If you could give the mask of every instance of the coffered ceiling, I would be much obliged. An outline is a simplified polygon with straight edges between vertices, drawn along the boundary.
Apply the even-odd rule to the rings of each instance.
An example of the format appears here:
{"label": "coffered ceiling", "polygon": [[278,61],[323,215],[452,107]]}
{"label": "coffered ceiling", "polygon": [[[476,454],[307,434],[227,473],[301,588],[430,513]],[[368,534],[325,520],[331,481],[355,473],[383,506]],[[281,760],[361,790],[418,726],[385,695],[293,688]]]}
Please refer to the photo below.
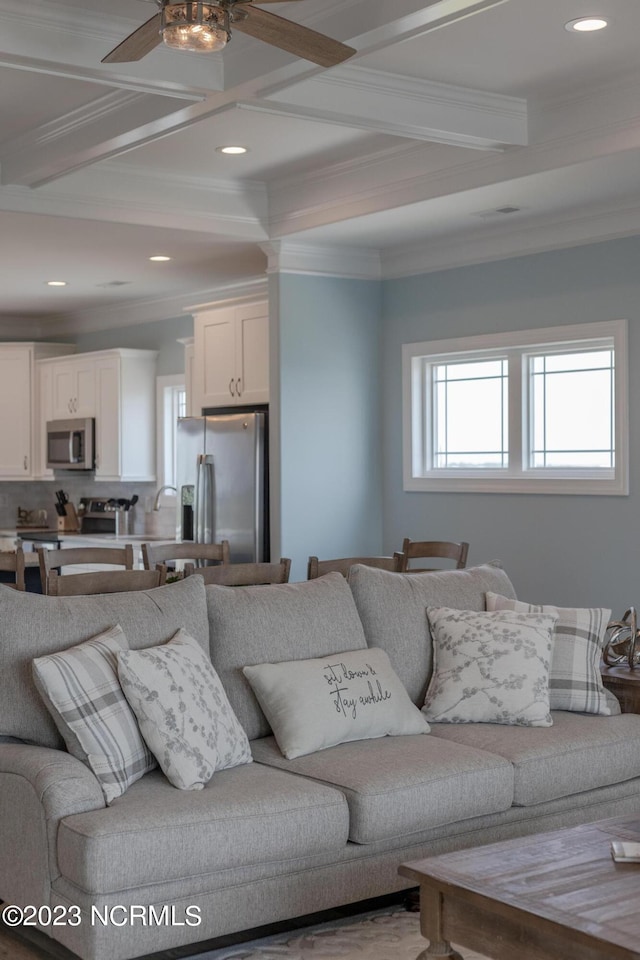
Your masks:
{"label": "coffered ceiling", "polygon": [[[263,276],[267,265],[367,277],[398,276],[640,232],[640,2],[633,0],[307,0],[272,5],[269,10],[350,44],[358,52],[343,64],[326,70],[237,32],[223,52],[205,55],[177,53],[160,46],[139,63],[101,65],[102,56],[156,11],[150,0],[0,0],[0,331],[25,337],[177,315],[187,305],[212,299]],[[593,34],[569,33],[564,23],[594,13],[611,18],[607,29]],[[250,151],[242,157],[222,156],[217,147],[241,143]],[[148,262],[155,253],[172,257],[167,263]],[[67,280],[67,287],[48,288],[47,280]]]}

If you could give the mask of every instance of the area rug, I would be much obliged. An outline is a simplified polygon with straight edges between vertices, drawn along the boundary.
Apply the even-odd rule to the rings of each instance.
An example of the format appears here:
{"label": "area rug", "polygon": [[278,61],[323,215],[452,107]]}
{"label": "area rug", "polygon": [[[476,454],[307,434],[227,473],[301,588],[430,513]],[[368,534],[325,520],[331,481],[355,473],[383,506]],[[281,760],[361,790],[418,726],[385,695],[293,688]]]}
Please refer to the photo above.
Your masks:
{"label": "area rug", "polygon": [[[396,907],[390,910],[380,910],[301,929],[291,933],[272,936],[238,945],[197,954],[190,960],[415,960],[428,943],[420,934],[419,915]],[[470,950],[458,948],[465,960],[486,960],[488,959]]]}

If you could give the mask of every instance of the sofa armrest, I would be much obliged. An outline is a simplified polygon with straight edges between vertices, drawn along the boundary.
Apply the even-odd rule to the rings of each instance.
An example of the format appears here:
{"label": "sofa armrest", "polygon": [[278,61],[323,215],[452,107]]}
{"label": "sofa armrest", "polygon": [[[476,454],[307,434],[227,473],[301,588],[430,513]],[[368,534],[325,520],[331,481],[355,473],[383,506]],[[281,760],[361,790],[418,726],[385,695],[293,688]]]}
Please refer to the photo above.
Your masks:
{"label": "sofa armrest", "polygon": [[80,761],[63,751],[27,744],[1,743],[0,748],[0,899],[20,904],[49,904],[50,884],[59,874],[56,853],[58,824],[64,816],[105,807],[105,801],[100,785],[91,771]]}

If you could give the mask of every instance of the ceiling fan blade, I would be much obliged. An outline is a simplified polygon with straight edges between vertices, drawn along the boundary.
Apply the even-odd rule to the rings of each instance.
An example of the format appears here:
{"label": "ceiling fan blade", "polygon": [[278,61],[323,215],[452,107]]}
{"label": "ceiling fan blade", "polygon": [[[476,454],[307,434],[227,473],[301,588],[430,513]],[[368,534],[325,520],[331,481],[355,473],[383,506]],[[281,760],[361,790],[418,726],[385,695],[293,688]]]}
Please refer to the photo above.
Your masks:
{"label": "ceiling fan blade", "polygon": [[140,60],[162,42],[162,37],[160,32],[161,24],[161,13],[157,13],[124,40],[102,59],[101,63],[115,63],[131,62]]}
{"label": "ceiling fan blade", "polygon": [[322,34],[272,13],[262,10],[250,4],[243,8],[247,14],[246,19],[233,23],[234,29],[270,44],[305,59],[325,67],[329,67],[341,63],[353,55],[357,51],[350,47]]}

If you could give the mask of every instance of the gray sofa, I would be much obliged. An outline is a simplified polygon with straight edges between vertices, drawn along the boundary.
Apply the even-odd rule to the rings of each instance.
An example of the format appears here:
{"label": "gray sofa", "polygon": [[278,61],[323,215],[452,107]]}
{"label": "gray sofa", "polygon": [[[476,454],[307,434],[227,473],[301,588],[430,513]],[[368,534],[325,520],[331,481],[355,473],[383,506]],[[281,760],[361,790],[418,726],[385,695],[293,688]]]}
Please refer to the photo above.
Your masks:
{"label": "gray sofa", "polygon": [[[198,576],[144,593],[68,598],[39,597],[0,588],[0,801],[0,899],[15,905],[50,905],[62,919],[77,905],[82,923],[51,926],[43,913],[43,931],[86,960],[120,960],[199,941],[402,889],[408,883],[396,873],[401,862],[449,850],[640,810],[640,716],[625,714],[606,717],[556,712],[553,727],[512,727],[493,724],[433,725],[430,735],[390,737],[348,743],[286,761],[240,669],[247,664],[319,657],[375,645],[384,649],[414,702],[421,705],[431,668],[431,644],[425,613],[427,604],[482,610],[487,590],[514,597],[513,586],[499,566],[487,565],[459,571],[404,575],[359,566],[352,569],[349,584],[337,573],[304,583],[249,588],[206,587]],[[203,791],[186,792],[173,788],[158,769],[147,774],[107,807],[92,771],[64,750],[61,739],[33,684],[31,658],[64,649],[117,623],[122,626],[133,650],[160,644],[184,626],[210,654],[235,711],[250,738],[255,762],[216,773]],[[160,922],[146,923],[131,917],[130,906],[155,905]],[[186,922],[191,906],[199,907],[200,924]]]}

